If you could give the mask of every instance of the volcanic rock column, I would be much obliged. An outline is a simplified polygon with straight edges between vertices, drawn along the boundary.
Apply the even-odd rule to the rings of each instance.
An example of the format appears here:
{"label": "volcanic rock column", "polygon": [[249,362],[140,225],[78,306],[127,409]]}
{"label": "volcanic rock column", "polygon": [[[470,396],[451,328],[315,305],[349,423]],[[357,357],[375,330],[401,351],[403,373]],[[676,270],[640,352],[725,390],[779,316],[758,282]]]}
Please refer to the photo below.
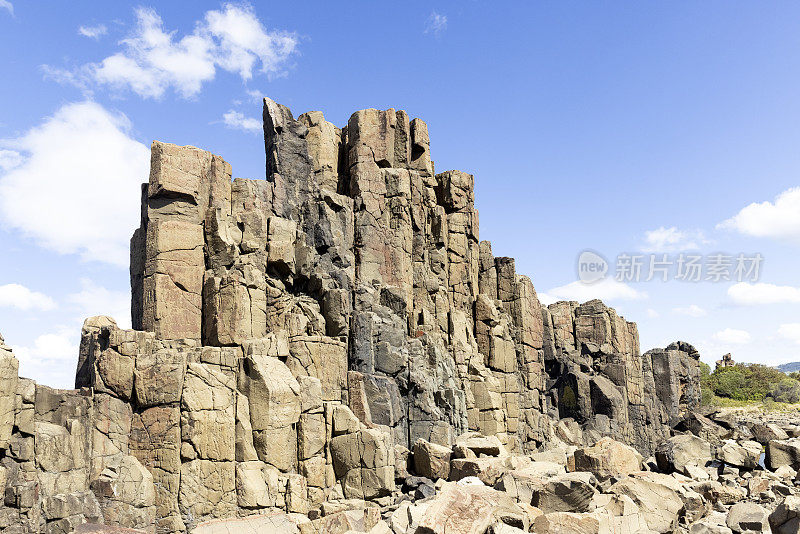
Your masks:
{"label": "volcanic rock column", "polygon": [[142,224],[131,240],[132,321],[134,328],[154,332],[159,339],[200,339],[202,324],[202,286],[205,267],[204,250],[204,223],[208,209],[218,207],[227,208],[230,204],[231,167],[220,158],[200,149],[153,142],[151,154],[151,173],[149,183],[143,186]]}

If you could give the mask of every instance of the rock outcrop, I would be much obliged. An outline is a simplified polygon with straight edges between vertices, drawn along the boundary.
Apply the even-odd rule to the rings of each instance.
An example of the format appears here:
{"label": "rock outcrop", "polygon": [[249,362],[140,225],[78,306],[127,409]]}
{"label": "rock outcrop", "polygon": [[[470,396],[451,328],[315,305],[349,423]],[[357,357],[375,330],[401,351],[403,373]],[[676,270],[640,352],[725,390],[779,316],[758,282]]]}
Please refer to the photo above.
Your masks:
{"label": "rock outcrop", "polygon": [[[314,111],[295,118],[288,108],[264,99],[266,180],[232,179],[232,167],[220,157],[197,148],[153,142],[149,180],[142,188],[141,224],[131,239],[132,330],[122,330],[108,317],[88,318],[82,331],[75,390],[57,391],[18,377],[17,360],[0,340],[0,486],[6,489],[0,532],[71,532],[84,522],[161,532],[224,532],[217,521],[257,515],[246,523],[288,532],[334,532],[385,527],[378,510],[394,509],[395,524],[415,525],[416,532],[438,532],[450,523],[475,532],[534,528],[555,533],[569,524],[587,524],[588,531],[634,524],[661,531],[677,522],[686,494],[645,477],[633,478],[643,462],[700,401],[698,352],[684,341],[641,354],[636,326],[597,300],[541,305],[531,280],[516,272],[513,258],[494,257],[490,242],[480,241],[472,175],[456,170],[435,173],[426,123],[401,111],[358,110],[341,129]],[[666,512],[650,516],[646,496],[655,492],[670,504]],[[397,504],[409,493],[434,500],[420,509]],[[752,469],[752,457],[731,446],[727,456]],[[484,486],[516,487],[513,494]],[[609,495],[600,491],[618,478]],[[453,480],[436,487],[436,478]],[[532,460],[537,452],[550,460]]]}

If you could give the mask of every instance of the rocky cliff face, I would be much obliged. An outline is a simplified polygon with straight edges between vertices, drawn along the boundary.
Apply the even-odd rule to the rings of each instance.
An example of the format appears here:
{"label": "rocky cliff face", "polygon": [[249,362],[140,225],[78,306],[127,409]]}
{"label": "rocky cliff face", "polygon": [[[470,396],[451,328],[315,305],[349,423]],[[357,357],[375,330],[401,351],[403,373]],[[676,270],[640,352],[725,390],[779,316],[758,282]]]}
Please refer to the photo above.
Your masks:
{"label": "rocky cliff face", "polygon": [[0,341],[0,486],[5,487],[5,505],[0,514],[1,532],[66,532],[87,521],[166,532],[183,532],[208,519],[244,516],[271,509],[306,514],[335,499],[364,499],[388,506],[397,495],[396,481],[408,476],[409,450],[419,443],[452,447],[465,431],[494,437],[505,450],[527,454],[563,442],[577,446],[610,435],[649,455],[686,411],[699,403],[698,354],[683,342],[640,354],[637,329],[599,301],[541,306],[530,278],[516,274],[513,258],[493,257],[491,243],[479,240],[472,176],[459,170],[435,174],[426,124],[402,111],[357,111],[341,130],[315,111],[295,118],[286,107],[264,99],[266,180],[231,179],[231,167],[222,158],[197,148],[153,142],[150,181],[142,187],[142,220],[131,241],[132,330],[120,330],[110,318],[89,318],[83,329],[75,391],[57,391],[17,377],[17,362]]}

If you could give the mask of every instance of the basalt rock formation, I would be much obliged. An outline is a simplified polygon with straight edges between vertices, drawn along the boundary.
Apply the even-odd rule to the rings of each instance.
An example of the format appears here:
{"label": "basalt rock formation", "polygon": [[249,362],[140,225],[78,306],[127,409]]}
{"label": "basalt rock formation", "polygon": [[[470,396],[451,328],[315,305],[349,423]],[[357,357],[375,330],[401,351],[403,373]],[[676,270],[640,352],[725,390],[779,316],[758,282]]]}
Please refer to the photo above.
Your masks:
{"label": "basalt rock formation", "polygon": [[[17,362],[0,338],[0,487],[5,487],[0,532],[70,532],[81,523],[102,523],[159,532],[189,532],[206,520],[246,516],[272,510],[316,516],[330,503],[356,499],[391,507],[410,471],[450,469],[450,450],[459,450],[457,438],[469,432],[492,437],[490,451],[532,454],[557,444],[588,445],[605,436],[627,443],[648,457],[689,409],[699,405],[698,353],[683,341],[641,354],[636,326],[597,300],[541,305],[530,279],[516,273],[513,258],[493,256],[490,242],[479,240],[472,174],[453,170],[435,174],[426,124],[402,111],[370,109],[356,112],[341,130],[315,111],[294,117],[288,108],[264,99],[266,179],[232,179],[231,166],[220,157],[197,148],[153,142],[149,182],[143,185],[141,225],[131,239],[132,330],[122,330],[108,317],[88,318],[83,329],[74,391],[54,390],[17,376]],[[453,466],[467,474],[472,465],[453,459]]]}

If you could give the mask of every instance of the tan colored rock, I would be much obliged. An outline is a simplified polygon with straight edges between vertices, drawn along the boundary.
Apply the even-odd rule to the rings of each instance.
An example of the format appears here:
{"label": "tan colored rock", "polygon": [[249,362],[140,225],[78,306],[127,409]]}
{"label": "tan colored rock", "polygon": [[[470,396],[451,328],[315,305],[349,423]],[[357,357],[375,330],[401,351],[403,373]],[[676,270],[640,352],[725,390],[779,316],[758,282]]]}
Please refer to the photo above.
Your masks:
{"label": "tan colored rock", "polygon": [[236,508],[235,462],[220,462],[199,459],[181,463],[180,474],[179,505],[182,513],[190,515],[195,521],[199,522],[205,519],[231,517]]}
{"label": "tan colored rock", "polygon": [[627,496],[638,506],[645,518],[646,523],[651,530],[657,532],[672,532],[677,524],[679,513],[684,505],[679,493],[665,484],[638,477],[629,477],[619,481],[610,487],[607,492],[622,496]]}
{"label": "tan colored rock", "polygon": [[470,432],[459,436],[456,440],[456,445],[470,450],[477,456],[483,455],[492,456],[506,456],[508,453],[505,447],[496,435],[484,436],[477,432]]}
{"label": "tan colored rock", "polygon": [[477,477],[480,481],[489,486],[494,486],[503,476],[509,469],[503,458],[495,457],[481,457],[479,458],[462,458],[452,460],[450,466],[450,480],[457,481],[469,477]]}
{"label": "tan colored rock", "polygon": [[143,288],[143,313],[142,324],[144,329],[154,332],[159,339],[200,339],[202,318],[202,285],[204,268],[203,247],[204,239],[202,225],[176,220],[150,221],[147,230],[147,247]]}
{"label": "tan colored rock", "polygon": [[800,438],[791,438],[784,440],[772,440],[767,444],[765,460],[767,467],[774,470],[783,465],[787,465],[796,470],[800,468]]}
{"label": "tan colored rock", "polygon": [[301,521],[299,517],[281,512],[272,512],[267,514],[257,515],[251,515],[241,518],[220,519],[203,522],[196,525],[193,531],[194,534],[246,534],[263,532],[273,534],[300,534],[298,525],[309,520]]}
{"label": "tan colored rock", "polygon": [[417,474],[434,480],[441,478],[447,480],[450,474],[450,458],[452,453],[450,448],[428,442],[420,438],[414,445],[413,451],[414,467]]}
{"label": "tan colored rock", "polygon": [[756,503],[748,502],[741,502],[733,505],[728,512],[726,523],[729,528],[737,533],[753,533],[770,532],[770,526],[768,522],[768,515],[767,511]]}
{"label": "tan colored rock", "polygon": [[642,457],[636,450],[625,444],[608,437],[603,437],[592,446],[576,450],[574,454],[575,470],[580,471],[589,471],[602,480],[612,477],[619,477],[641,470],[642,464]]}
{"label": "tan colored rock", "polygon": [[15,419],[16,396],[18,381],[18,370],[19,364],[9,348],[0,341],[0,450],[6,449],[10,442]]}
{"label": "tan colored rock", "polygon": [[758,467],[762,450],[761,444],[755,441],[746,441],[736,442],[732,440],[727,440],[717,451],[717,458],[721,461],[727,464],[748,469],[753,469]]}
{"label": "tan colored rock", "polygon": [[506,494],[481,485],[463,485],[454,482],[444,483],[440,490],[428,505],[419,521],[419,526],[416,532],[420,534],[433,534],[445,532],[456,534],[483,534],[497,520],[510,524],[517,524],[527,531],[530,520],[527,512]]}
{"label": "tan colored rock", "polygon": [[284,428],[298,422],[301,413],[300,400],[300,387],[296,380],[287,366],[277,358],[264,354],[246,350],[245,357],[245,369],[248,379],[246,387],[246,395],[248,399],[252,426],[255,431]]}
{"label": "tan colored rock", "polygon": [[370,499],[390,494],[394,489],[394,449],[390,433],[376,429],[364,429],[353,433],[336,436],[330,440],[331,457],[337,480],[341,481],[345,498]]}
{"label": "tan colored rock", "polygon": [[534,532],[545,534],[559,534],[563,533],[576,534],[603,534],[610,531],[609,518],[605,515],[597,512],[587,513],[557,512],[552,512],[537,517],[533,524]]}
{"label": "tan colored rock", "polygon": [[234,393],[235,381],[232,373],[227,373],[212,365],[196,363],[190,363],[184,381],[184,392],[182,397],[181,426],[182,441],[191,446],[191,452],[187,453],[188,449],[182,447],[182,454],[189,459],[198,458],[220,461],[231,461],[235,459],[235,398]]}
{"label": "tan colored rock", "polygon": [[344,534],[350,532],[356,532],[363,533],[372,532],[372,529],[381,522],[379,509],[369,507],[356,510],[348,510],[334,513],[312,521],[308,523],[300,524],[300,534]]}
{"label": "tan colored rock", "polygon": [[701,467],[706,465],[712,458],[710,444],[704,440],[691,434],[681,434],[672,437],[660,443],[655,451],[655,455],[659,468],[663,472],[668,473],[674,471],[683,472],[686,465],[689,464],[697,465]]}
{"label": "tan colored rock", "polygon": [[92,488],[100,503],[103,513],[105,524],[136,528],[147,529],[154,524],[156,512],[155,503],[155,489],[152,475],[135,457],[127,455],[123,457],[118,465],[106,468],[97,479],[92,482]]}
{"label": "tan colored rock", "polygon": [[182,392],[186,363],[184,353],[173,349],[163,349],[150,354],[138,354],[135,361],[135,391],[137,403],[142,407],[146,407],[176,403],[180,401]]}

